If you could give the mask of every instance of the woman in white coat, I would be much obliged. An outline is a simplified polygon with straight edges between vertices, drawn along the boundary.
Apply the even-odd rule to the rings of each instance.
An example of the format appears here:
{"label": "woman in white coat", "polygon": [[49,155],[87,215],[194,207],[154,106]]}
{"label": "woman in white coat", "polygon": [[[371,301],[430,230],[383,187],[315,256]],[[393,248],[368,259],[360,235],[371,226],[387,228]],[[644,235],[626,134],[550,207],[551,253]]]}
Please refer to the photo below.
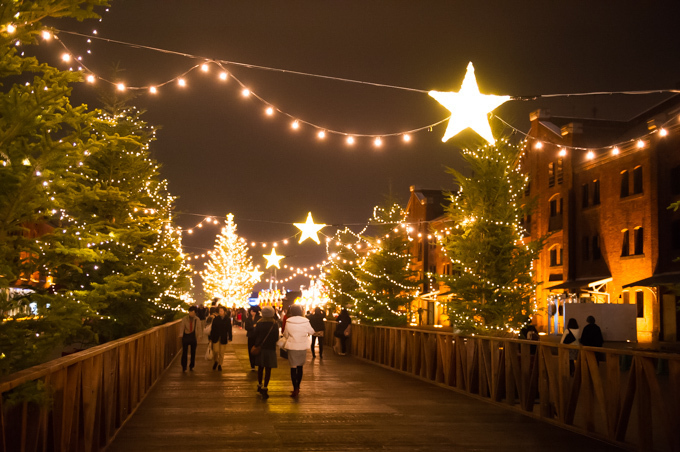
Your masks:
{"label": "woman in white coat", "polygon": [[303,375],[303,366],[306,360],[307,350],[309,347],[309,338],[315,331],[310,324],[309,320],[303,316],[303,308],[299,305],[292,305],[286,323],[286,327],[283,335],[286,340],[286,345],[285,347],[288,351],[288,357],[291,368],[291,379],[293,386],[291,397],[295,398],[299,396],[300,385]]}

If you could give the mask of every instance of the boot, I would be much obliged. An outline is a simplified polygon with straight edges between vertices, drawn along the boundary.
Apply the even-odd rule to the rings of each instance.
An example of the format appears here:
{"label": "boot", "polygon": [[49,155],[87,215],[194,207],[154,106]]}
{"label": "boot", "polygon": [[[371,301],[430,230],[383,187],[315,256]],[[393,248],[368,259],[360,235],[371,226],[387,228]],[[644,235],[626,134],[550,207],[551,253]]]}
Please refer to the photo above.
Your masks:
{"label": "boot", "polygon": [[267,400],[269,397],[268,392],[268,388],[264,387],[265,388],[262,388],[261,392],[263,400]]}

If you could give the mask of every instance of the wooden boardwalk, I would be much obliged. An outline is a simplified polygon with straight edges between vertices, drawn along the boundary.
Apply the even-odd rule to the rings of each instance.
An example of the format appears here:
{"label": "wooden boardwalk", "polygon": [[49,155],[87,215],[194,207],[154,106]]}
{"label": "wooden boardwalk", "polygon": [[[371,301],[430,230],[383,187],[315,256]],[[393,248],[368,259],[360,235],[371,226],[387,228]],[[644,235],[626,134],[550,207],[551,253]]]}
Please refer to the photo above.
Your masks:
{"label": "wooden boardwalk", "polygon": [[264,402],[256,392],[256,372],[250,371],[243,330],[234,328],[234,342],[228,345],[222,372],[212,371],[211,364],[202,358],[206,345],[199,345],[195,371],[183,373],[178,358],[115,438],[107,452],[162,451],[235,451],[240,450],[275,451],[360,451],[377,450],[400,451],[531,451],[572,452],[576,450],[599,451],[617,451],[621,449],[446,389],[346,356],[334,356],[331,349],[327,347],[323,361],[308,354],[299,400],[290,399],[291,385],[287,360],[279,359],[279,367],[274,369],[269,387],[270,398]]}

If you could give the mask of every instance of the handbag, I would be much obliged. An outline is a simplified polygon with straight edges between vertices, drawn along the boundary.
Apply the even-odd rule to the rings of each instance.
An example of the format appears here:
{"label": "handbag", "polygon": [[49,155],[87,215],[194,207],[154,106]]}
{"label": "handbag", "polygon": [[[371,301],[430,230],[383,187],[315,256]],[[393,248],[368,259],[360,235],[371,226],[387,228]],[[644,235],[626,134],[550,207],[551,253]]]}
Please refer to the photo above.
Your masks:
{"label": "handbag", "polygon": [[253,355],[259,355],[261,351],[261,344],[264,343],[271,332],[273,330],[275,323],[273,323],[269,331],[265,337],[260,345],[253,345],[250,350],[250,354]]}
{"label": "handbag", "polygon": [[213,358],[213,352],[212,345],[210,342],[209,344],[206,351],[205,358],[207,360],[212,360]]}
{"label": "handbag", "polygon": [[280,348],[285,350],[286,349],[287,342],[287,338],[284,336],[283,336],[277,341],[276,345]]}
{"label": "handbag", "polygon": [[324,337],[324,331],[315,331],[312,335],[312,336],[319,337]]}

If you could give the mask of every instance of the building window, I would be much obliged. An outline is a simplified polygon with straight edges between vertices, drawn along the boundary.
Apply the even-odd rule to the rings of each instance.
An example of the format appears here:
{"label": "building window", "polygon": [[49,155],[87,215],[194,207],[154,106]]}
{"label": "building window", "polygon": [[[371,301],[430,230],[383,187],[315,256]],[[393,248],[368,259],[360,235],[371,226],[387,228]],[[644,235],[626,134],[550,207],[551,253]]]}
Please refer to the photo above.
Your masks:
{"label": "building window", "polygon": [[529,178],[526,183],[524,194],[526,197],[530,196],[531,190],[531,181]]}
{"label": "building window", "polygon": [[671,169],[670,175],[671,185],[671,194],[676,195],[680,194],[680,165]]}
{"label": "building window", "polygon": [[550,232],[554,231],[561,230],[563,226],[562,222],[563,220],[562,211],[563,205],[563,201],[559,194],[556,194],[549,202],[549,216],[548,231]]}
{"label": "building window", "polygon": [[553,187],[555,184],[555,166],[554,162],[550,162],[548,166],[548,181],[549,187]]}
{"label": "building window", "polygon": [[630,295],[629,291],[624,291],[622,295],[623,295],[623,304],[629,304],[630,302]]}
{"label": "building window", "polygon": [[590,258],[590,238],[588,237],[583,237],[582,240],[582,250],[583,260],[589,260]]}
{"label": "building window", "polygon": [[620,197],[623,198],[628,196],[629,194],[629,175],[627,170],[621,172],[621,184]]}
{"label": "building window", "polygon": [[671,223],[671,227],[672,245],[673,249],[676,250],[680,249],[680,220],[676,220]]}
{"label": "building window", "polygon": [[557,182],[558,184],[562,184],[563,180],[563,160],[561,157],[557,162]]}
{"label": "building window", "polygon": [[592,204],[595,205],[599,205],[600,203],[600,181],[598,180],[594,180],[593,183],[593,197]]}
{"label": "building window", "polygon": [[562,247],[558,245],[554,245],[552,248],[551,247],[549,252],[550,260],[550,265],[551,267],[560,266],[562,265],[562,261],[563,253]]}
{"label": "building window", "polygon": [[592,241],[592,254],[593,260],[597,260],[601,258],[601,252],[599,234],[598,236],[597,234],[593,236]]}
{"label": "building window", "polygon": [[642,168],[643,167],[639,166],[633,169],[633,194],[639,194],[643,193],[643,179]]}
{"label": "building window", "polygon": [[634,231],[634,255],[640,255],[644,254],[644,241],[643,243],[644,236],[642,227],[637,227]]}
{"label": "building window", "polygon": [[627,256],[629,256],[629,230],[626,229],[622,231],[623,233],[622,246],[621,255],[622,257]]}
{"label": "building window", "polygon": [[445,275],[450,275],[452,274],[451,269],[451,264],[449,263],[443,265],[442,272]]}
{"label": "building window", "polygon": [[639,290],[635,292],[635,299],[637,310],[637,317],[639,318],[643,318],[644,316],[644,295],[643,291]]}
{"label": "building window", "polygon": [[587,208],[589,205],[589,186],[587,183],[582,185],[582,208]]}
{"label": "building window", "polygon": [[417,245],[418,249],[417,256],[417,261],[422,261],[423,259],[423,244],[422,239],[420,240],[418,240],[418,244]]}

